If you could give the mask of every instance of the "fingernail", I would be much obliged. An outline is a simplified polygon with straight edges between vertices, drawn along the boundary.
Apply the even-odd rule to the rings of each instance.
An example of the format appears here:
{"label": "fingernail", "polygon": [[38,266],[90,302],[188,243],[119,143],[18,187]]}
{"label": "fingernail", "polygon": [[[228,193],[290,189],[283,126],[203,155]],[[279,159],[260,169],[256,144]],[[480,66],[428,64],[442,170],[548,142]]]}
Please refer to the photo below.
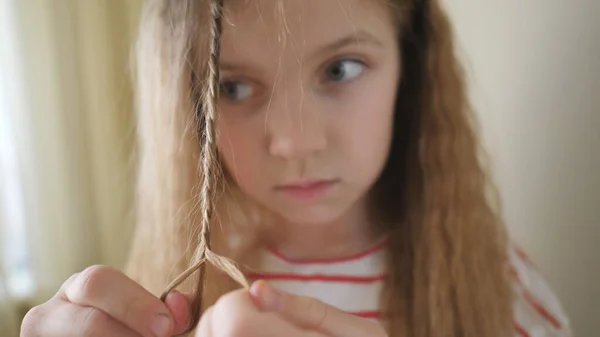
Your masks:
{"label": "fingernail", "polygon": [[261,303],[262,308],[265,310],[276,310],[280,308],[282,304],[284,296],[284,293],[262,281],[258,281],[254,286],[253,293],[257,296]]}
{"label": "fingernail", "polygon": [[155,336],[158,337],[168,337],[171,331],[171,321],[167,315],[163,314],[157,314],[153,319],[151,323],[151,329]]}

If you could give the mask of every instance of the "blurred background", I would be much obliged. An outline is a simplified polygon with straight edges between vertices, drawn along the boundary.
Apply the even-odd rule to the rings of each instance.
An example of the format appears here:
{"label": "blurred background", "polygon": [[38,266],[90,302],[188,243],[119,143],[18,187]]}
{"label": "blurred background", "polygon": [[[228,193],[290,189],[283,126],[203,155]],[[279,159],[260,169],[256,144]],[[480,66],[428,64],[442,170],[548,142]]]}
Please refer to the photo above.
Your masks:
{"label": "blurred background", "polygon": [[[0,0],[0,337],[17,336],[21,318],[29,307],[49,298],[67,277],[93,263],[123,267],[133,223],[131,212],[134,138],[130,60],[141,0]],[[504,203],[504,214],[513,238],[524,247],[559,294],[578,337],[599,335],[600,271],[600,132],[600,2],[593,0],[454,0],[446,2],[458,35],[457,48],[468,69],[472,98],[481,120],[485,141],[493,159],[493,174],[500,187]]]}

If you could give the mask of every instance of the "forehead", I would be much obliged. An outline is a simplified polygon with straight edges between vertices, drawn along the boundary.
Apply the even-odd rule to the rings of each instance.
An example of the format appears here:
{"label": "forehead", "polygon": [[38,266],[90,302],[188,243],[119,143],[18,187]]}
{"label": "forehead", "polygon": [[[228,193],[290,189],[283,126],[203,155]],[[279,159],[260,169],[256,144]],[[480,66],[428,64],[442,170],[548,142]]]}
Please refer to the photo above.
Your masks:
{"label": "forehead", "polygon": [[[224,55],[233,55],[254,50],[265,52],[272,52],[281,51],[282,47],[299,55],[313,48],[342,37],[346,35],[363,31],[375,36],[383,38],[396,35],[392,16],[386,5],[381,0],[230,0],[225,2],[222,39],[222,51]],[[247,54],[245,58],[253,55]]]}

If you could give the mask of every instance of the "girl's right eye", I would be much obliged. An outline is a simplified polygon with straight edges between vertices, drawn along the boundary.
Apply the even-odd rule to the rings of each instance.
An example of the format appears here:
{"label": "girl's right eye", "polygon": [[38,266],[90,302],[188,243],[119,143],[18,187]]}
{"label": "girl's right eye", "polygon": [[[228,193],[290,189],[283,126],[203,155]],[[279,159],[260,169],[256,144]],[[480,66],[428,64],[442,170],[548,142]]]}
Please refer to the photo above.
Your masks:
{"label": "girl's right eye", "polygon": [[226,81],[221,84],[221,93],[226,96],[229,101],[239,102],[244,100],[251,96],[253,92],[251,85],[247,83],[240,81]]}

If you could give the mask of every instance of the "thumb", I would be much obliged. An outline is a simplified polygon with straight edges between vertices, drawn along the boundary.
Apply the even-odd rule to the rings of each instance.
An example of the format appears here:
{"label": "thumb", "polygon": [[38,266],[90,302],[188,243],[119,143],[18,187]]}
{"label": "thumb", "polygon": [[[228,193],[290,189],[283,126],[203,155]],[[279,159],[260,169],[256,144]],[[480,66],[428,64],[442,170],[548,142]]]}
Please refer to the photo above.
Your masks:
{"label": "thumb", "polygon": [[180,334],[186,331],[191,323],[191,295],[184,294],[176,290],[172,290],[167,296],[164,301],[165,305],[169,308],[173,316],[174,322],[174,335]]}
{"label": "thumb", "polygon": [[289,294],[276,289],[263,281],[257,281],[250,287],[250,292],[254,300],[261,310],[275,312],[279,314],[291,323],[299,327],[320,332],[332,337],[384,337],[387,335],[382,326],[378,322],[358,317],[340,310],[313,298]]}

